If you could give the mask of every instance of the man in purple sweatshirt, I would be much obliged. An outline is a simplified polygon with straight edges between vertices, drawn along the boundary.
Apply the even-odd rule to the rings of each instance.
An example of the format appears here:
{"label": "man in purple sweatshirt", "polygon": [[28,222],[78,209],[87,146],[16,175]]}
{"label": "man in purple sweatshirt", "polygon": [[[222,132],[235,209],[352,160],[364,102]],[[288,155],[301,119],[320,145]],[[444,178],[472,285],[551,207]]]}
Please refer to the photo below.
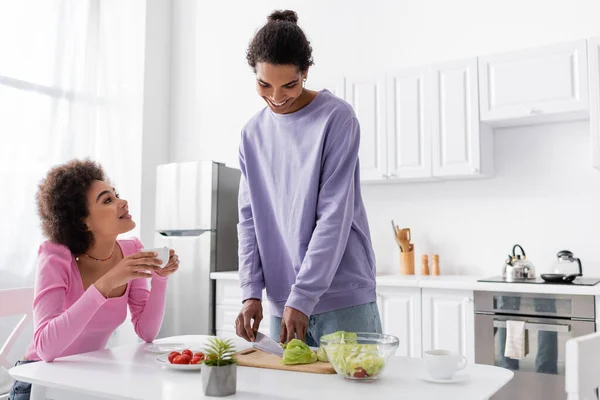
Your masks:
{"label": "man in purple sweatshirt", "polygon": [[297,15],[292,11],[276,11],[268,17],[268,22],[255,36],[248,49],[247,60],[256,73],[258,93],[268,105],[248,122],[242,132],[239,157],[242,173],[239,196],[239,273],[243,295],[243,307],[236,321],[236,334],[252,342],[262,319],[262,291],[265,287],[271,307],[271,338],[286,343],[295,337],[317,347],[321,336],[339,330],[358,332],[381,332],[381,324],[376,302],[375,261],[366,214],[361,195],[358,156],[360,136],[359,122],[350,106],[326,90],[315,92],[304,89],[303,84],[312,61],[310,44],[297,24]]}

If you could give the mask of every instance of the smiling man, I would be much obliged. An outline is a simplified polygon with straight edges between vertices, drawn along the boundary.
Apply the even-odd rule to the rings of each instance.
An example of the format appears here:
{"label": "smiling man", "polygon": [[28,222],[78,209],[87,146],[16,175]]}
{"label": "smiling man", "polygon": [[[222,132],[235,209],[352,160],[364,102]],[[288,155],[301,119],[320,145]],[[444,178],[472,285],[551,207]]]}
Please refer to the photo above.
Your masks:
{"label": "smiling man", "polygon": [[321,336],[339,330],[369,332],[381,332],[381,323],[376,304],[375,281],[375,261],[365,209],[361,198],[358,155],[360,132],[358,120],[349,105],[326,90],[316,92],[305,89],[303,83],[313,62],[310,44],[297,24],[297,15],[291,11],[271,13],[266,25],[257,33],[249,47],[247,58],[256,75],[258,94],[265,100],[267,107],[254,116],[243,129],[240,147],[240,163],[242,171],[239,200],[240,221],[238,226],[240,278],[244,303],[236,322],[237,335],[252,341],[262,319],[261,293],[265,287],[272,307],[271,338],[285,343],[295,337],[317,346]]}

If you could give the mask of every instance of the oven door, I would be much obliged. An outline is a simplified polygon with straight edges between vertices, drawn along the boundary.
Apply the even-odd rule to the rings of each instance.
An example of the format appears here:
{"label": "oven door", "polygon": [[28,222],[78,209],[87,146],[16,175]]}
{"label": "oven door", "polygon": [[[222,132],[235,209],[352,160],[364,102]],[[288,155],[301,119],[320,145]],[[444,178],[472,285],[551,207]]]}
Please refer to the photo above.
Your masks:
{"label": "oven door", "polygon": [[[475,314],[476,337],[475,342],[475,363],[493,365],[509,369],[515,372],[515,376],[493,399],[543,399],[548,400],[565,398],[565,387],[564,382],[566,341],[572,338],[595,332],[595,321],[585,321],[517,316],[482,314]],[[506,339],[506,320],[525,321],[526,338],[528,351],[525,357],[520,360],[504,357]]]}

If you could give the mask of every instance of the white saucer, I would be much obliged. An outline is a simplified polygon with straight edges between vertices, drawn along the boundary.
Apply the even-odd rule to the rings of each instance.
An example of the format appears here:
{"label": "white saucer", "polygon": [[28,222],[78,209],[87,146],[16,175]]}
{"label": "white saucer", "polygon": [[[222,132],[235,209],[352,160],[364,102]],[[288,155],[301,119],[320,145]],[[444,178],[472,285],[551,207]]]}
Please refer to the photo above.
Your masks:
{"label": "white saucer", "polygon": [[181,351],[189,347],[184,343],[162,343],[158,344],[148,344],[144,350],[151,353],[161,354],[168,353],[172,351]]}
{"label": "white saucer", "polygon": [[164,367],[177,370],[184,370],[188,371],[193,370],[200,370],[202,365],[203,364],[173,364],[168,361],[168,354],[162,354],[156,358],[156,362],[160,364]]}
{"label": "white saucer", "polygon": [[467,380],[469,376],[465,374],[456,373],[452,378],[448,379],[437,379],[425,374],[421,375],[420,378],[425,381],[433,383],[440,383],[445,384],[456,383],[461,382]]}

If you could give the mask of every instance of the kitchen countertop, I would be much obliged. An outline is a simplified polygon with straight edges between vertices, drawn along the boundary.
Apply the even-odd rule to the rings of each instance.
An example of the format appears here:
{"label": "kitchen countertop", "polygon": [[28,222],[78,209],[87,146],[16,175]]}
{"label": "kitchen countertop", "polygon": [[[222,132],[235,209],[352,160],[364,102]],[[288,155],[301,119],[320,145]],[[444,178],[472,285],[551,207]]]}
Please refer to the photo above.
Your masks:
{"label": "kitchen countertop", "polygon": [[[487,291],[495,291],[525,293],[568,294],[591,295],[600,296],[600,284],[593,286],[581,286],[565,284],[539,284],[509,283],[477,282],[478,279],[488,278],[490,276],[460,275],[449,275],[431,276],[388,274],[390,275],[377,275],[377,283],[378,287],[408,287],[462,290]],[[210,274],[211,279],[220,280],[239,280],[237,271],[230,272],[219,272]]]}

